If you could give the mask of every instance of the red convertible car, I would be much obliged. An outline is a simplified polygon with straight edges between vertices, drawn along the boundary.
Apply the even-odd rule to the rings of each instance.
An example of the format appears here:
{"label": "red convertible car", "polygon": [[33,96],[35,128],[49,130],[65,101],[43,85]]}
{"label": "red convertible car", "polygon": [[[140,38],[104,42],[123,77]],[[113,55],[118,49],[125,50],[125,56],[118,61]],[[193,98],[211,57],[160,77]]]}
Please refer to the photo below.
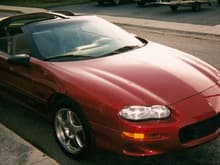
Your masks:
{"label": "red convertible car", "polygon": [[67,16],[63,14],[51,12],[45,12],[11,16],[0,21],[0,95],[31,110],[35,111],[48,119],[54,125],[55,135],[60,145],[66,152],[74,157],[81,157],[88,153],[96,146],[127,155],[132,156],[152,156],[198,145],[212,140],[220,135],[220,76],[218,70],[206,63],[188,54],[144,39],[133,35],[110,23],[96,16],[82,15]]}

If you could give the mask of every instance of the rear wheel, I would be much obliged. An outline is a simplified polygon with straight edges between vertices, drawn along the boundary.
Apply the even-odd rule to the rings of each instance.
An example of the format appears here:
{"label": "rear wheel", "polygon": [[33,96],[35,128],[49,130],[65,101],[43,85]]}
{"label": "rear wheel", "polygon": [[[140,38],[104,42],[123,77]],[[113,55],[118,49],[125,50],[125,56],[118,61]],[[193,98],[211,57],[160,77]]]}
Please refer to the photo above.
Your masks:
{"label": "rear wheel", "polygon": [[59,106],[57,106],[55,115],[54,116],[54,126],[55,134],[59,143],[64,150],[65,151],[72,156],[76,158],[80,158],[83,156],[87,155],[91,149],[92,145],[92,137],[91,130],[88,123],[87,119],[85,117],[77,104],[68,100],[64,100]]}

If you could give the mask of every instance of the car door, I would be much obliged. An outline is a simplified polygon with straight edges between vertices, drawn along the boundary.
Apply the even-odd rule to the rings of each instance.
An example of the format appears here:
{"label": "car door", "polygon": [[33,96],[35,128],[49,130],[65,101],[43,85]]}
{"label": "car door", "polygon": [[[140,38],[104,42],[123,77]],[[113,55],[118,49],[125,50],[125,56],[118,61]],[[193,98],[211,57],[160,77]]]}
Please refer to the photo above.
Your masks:
{"label": "car door", "polygon": [[[0,72],[1,80],[0,78],[1,93],[6,97],[12,98],[16,101],[29,108],[35,107],[36,109],[44,111],[44,105],[46,105],[48,97],[54,93],[55,82],[52,77],[49,73],[49,71],[45,71],[44,62],[40,60],[33,57],[30,58],[30,62],[27,64],[18,63],[10,62],[9,57],[18,54],[23,54],[26,50],[29,54],[27,47],[21,49],[21,40],[17,39],[21,36],[10,36],[8,37],[4,37],[0,42],[3,43],[5,39],[8,45],[9,46],[4,46],[5,50],[0,51]],[[17,48],[16,41],[20,44],[19,48]],[[12,41],[12,44],[9,43]]]}

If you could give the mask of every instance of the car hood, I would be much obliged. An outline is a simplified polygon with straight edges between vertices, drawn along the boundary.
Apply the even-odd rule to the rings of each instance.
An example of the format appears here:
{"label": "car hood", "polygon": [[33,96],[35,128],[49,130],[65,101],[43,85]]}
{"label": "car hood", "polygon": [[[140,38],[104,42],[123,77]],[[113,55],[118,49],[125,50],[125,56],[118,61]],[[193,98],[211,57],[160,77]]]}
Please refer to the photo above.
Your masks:
{"label": "car hood", "polygon": [[158,44],[150,42],[145,47],[137,49],[124,53],[116,55],[94,59],[80,61],[66,62],[54,62],[53,64],[58,68],[70,75],[72,83],[83,88],[89,93],[104,98],[108,101],[116,102],[120,102],[124,104],[143,104],[147,105],[156,104],[163,104],[167,105],[172,104],[196,94],[210,87],[216,83],[216,74],[217,70],[206,63],[192,56],[177,50]]}

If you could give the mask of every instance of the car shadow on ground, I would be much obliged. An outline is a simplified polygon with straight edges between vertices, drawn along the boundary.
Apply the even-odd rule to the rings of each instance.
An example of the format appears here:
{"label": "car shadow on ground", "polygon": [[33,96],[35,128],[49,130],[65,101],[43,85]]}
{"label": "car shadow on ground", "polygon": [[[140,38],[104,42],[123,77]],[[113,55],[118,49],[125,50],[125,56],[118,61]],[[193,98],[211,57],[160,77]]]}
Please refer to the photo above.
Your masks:
{"label": "car shadow on ground", "polygon": [[163,165],[167,164],[172,165],[179,165],[194,164],[198,165],[211,164],[220,164],[220,138],[208,143],[195,148],[188,149],[172,153],[159,156],[137,158],[133,157],[129,157],[120,155],[100,149],[96,149],[87,159],[83,160],[75,160],[64,153],[60,148],[56,142],[51,124],[34,113],[30,112],[19,106],[7,102],[0,99],[0,122],[34,145],[35,146],[56,160],[63,165],[68,165],[72,164],[77,165],[119,165],[123,164],[130,165],[136,164],[140,165],[151,164]]}

